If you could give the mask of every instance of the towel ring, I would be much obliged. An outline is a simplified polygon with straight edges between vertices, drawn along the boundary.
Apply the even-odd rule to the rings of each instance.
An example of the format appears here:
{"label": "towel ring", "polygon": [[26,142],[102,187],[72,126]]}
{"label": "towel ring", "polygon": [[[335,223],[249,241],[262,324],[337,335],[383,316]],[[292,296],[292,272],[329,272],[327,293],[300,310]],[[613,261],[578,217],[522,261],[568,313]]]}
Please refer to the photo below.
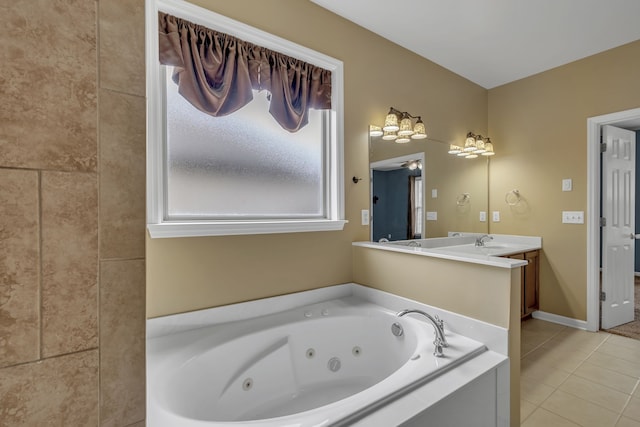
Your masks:
{"label": "towel ring", "polygon": [[519,191],[517,189],[513,189],[513,190],[507,192],[505,196],[505,202],[510,206],[514,206],[518,204],[520,202],[521,198]]}
{"label": "towel ring", "polygon": [[470,200],[471,197],[469,193],[463,193],[459,195],[458,194],[456,201],[456,202],[458,206],[462,206],[467,204],[471,201]]}

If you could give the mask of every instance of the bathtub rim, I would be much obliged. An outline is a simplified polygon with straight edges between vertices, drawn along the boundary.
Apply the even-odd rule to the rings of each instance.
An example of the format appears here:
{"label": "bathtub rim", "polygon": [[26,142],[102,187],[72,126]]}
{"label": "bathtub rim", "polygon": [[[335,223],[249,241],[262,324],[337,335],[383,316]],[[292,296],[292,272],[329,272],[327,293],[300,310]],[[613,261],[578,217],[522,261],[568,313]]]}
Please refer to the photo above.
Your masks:
{"label": "bathtub rim", "polygon": [[147,319],[146,324],[146,340],[220,324],[272,314],[298,307],[351,296],[396,311],[400,311],[407,308],[417,308],[438,316],[446,321],[445,328],[455,333],[483,343],[488,349],[504,356],[508,356],[508,329],[492,324],[386,292],[352,282],[304,291],[221,306]]}

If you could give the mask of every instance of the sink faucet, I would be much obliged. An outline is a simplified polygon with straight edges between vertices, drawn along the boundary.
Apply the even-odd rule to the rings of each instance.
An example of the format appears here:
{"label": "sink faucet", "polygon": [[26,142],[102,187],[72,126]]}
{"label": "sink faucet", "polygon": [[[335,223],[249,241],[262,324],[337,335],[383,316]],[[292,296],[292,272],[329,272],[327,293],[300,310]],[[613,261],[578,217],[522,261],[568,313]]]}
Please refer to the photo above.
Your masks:
{"label": "sink faucet", "polygon": [[434,328],[435,335],[434,346],[434,356],[439,357],[443,357],[443,347],[449,347],[444,334],[444,329],[443,322],[439,319],[437,317],[435,318],[423,311],[414,309],[406,309],[397,313],[398,318],[408,314],[419,314],[427,318],[432,324]]}
{"label": "sink faucet", "polygon": [[476,247],[480,247],[485,246],[486,241],[491,240],[493,240],[493,237],[485,234],[477,238],[475,244]]}

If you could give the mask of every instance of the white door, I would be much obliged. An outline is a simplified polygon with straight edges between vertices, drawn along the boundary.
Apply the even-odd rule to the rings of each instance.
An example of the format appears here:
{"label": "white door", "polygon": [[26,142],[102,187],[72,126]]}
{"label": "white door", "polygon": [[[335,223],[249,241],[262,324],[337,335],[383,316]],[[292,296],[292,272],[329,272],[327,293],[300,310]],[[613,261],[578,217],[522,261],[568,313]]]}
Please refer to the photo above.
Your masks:
{"label": "white door", "polygon": [[605,329],[629,322],[634,320],[634,257],[635,235],[635,132],[605,125],[602,129],[602,140],[606,147],[602,157],[602,210],[606,223],[602,228],[602,289],[604,293],[602,304],[602,322],[601,327]]}

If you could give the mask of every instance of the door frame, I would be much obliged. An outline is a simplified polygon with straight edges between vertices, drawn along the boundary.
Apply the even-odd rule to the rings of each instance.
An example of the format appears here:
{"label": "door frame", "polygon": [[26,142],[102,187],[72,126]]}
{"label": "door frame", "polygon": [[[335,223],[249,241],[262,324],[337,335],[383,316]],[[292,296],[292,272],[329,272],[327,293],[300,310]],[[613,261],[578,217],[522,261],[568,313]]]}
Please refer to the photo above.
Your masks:
{"label": "door frame", "polygon": [[627,110],[593,117],[587,119],[587,253],[587,331],[598,331],[600,326],[600,300],[599,296],[600,288],[599,272],[600,268],[600,202],[601,198],[600,177],[600,141],[601,127],[605,125],[612,125],[624,128],[626,126],[636,125],[640,123],[640,108]]}

